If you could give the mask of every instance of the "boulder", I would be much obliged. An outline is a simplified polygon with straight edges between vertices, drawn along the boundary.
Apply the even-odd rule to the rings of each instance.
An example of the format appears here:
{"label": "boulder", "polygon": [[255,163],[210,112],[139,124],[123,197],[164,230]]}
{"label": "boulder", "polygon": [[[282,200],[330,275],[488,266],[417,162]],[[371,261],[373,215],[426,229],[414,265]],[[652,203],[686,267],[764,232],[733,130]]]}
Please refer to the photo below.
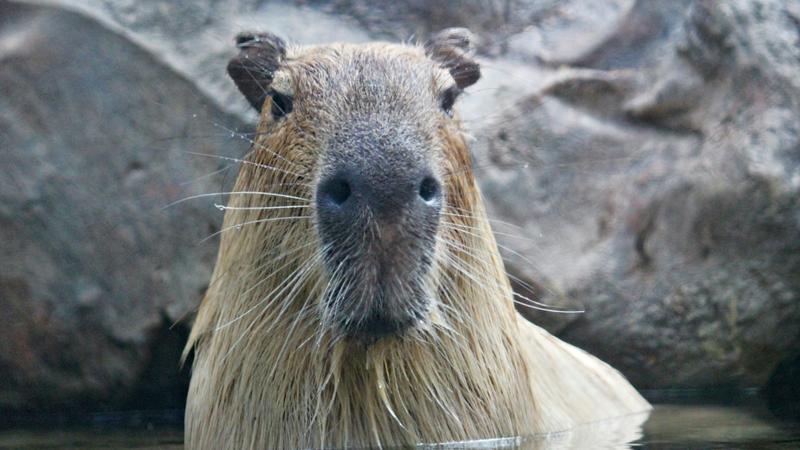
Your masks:
{"label": "boulder", "polygon": [[93,405],[101,401],[110,406],[123,403],[157,352],[171,352],[173,361],[162,368],[165,377],[178,372],[180,343],[161,348],[171,335],[185,333],[183,323],[169,329],[197,305],[207,285],[216,251],[214,242],[197,243],[218,228],[222,214],[213,207],[213,197],[167,207],[171,202],[193,194],[223,191],[236,170],[228,161],[188,153],[240,156],[247,150],[247,142],[230,133],[246,126],[241,120],[220,111],[189,82],[126,38],[79,14],[53,8],[0,2],[0,149],[0,235],[0,318],[4,325],[0,330],[0,409],[57,409],[65,405]]}
{"label": "boulder", "polygon": [[[609,49],[600,43],[586,65],[607,70],[578,67],[563,68],[542,83],[538,92],[520,101],[482,131],[478,157],[489,162],[478,172],[494,218],[521,226],[522,230],[507,229],[497,239],[508,248],[507,265],[521,291],[531,291],[547,304],[587,311],[583,314],[555,314],[527,309],[529,318],[621,369],[639,388],[734,386],[762,386],[779,363],[797,353],[800,336],[800,121],[800,52],[797,2],[761,1],[697,1],[683,14],[680,26],[661,44],[663,56],[656,61],[643,57],[636,62],[637,48]],[[607,42],[632,42],[625,26]],[[629,62],[619,68],[616,59]]]}

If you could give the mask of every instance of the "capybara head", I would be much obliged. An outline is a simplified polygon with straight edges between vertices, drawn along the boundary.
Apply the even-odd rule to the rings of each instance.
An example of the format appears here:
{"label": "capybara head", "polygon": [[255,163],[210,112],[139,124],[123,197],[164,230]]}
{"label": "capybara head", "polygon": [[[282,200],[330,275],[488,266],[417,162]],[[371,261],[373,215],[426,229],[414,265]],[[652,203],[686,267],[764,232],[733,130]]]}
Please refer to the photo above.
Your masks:
{"label": "capybara head", "polygon": [[[276,205],[287,198],[307,199],[307,205],[298,205],[281,227],[309,227],[302,232],[274,227],[295,239],[315,242],[324,280],[318,306],[322,326],[341,335],[369,341],[425,325],[436,306],[438,267],[436,260],[442,250],[442,220],[445,209],[459,206],[459,187],[450,182],[450,175],[470,169],[453,105],[462,90],[476,82],[480,76],[479,65],[470,57],[470,33],[463,29],[448,29],[437,34],[423,46],[385,44],[290,47],[272,33],[242,34],[236,39],[240,52],[228,65],[228,72],[251,105],[260,113],[258,133],[254,141],[252,163],[263,168],[246,189],[282,194],[270,197]],[[292,214],[308,221],[291,221]]]}

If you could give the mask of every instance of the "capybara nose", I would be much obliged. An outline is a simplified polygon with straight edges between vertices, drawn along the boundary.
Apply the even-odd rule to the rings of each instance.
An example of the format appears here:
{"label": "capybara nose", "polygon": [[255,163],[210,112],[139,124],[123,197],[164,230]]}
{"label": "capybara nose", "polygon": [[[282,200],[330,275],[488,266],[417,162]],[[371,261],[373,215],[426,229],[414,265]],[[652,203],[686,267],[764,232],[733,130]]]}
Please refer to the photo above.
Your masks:
{"label": "capybara nose", "polygon": [[390,224],[399,222],[424,223],[438,220],[442,201],[442,189],[439,181],[428,171],[419,172],[413,175],[398,173],[392,170],[380,171],[362,171],[344,168],[336,171],[331,175],[322,179],[318,184],[316,198],[319,221],[323,228],[332,228],[337,230],[337,234],[347,232],[348,227],[371,220],[378,220],[382,223]]}

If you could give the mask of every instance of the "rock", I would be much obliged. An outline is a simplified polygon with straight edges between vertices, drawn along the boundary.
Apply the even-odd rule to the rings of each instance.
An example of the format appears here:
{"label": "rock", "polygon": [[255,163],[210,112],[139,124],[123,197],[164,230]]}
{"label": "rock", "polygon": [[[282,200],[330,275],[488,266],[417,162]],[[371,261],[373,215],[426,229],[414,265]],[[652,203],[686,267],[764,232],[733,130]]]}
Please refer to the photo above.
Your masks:
{"label": "rock", "polygon": [[494,0],[478,0],[431,2],[421,0],[393,1],[336,0],[310,2],[322,10],[335,14],[353,18],[374,36],[394,41],[421,40],[442,29],[450,27],[466,27],[481,38],[478,43],[479,51],[484,54],[503,54],[507,39],[513,32],[521,30],[531,23],[536,13],[556,3],[552,0],[512,0],[508,1]]}
{"label": "rock", "polygon": [[[540,299],[555,306],[586,307],[584,315],[557,315],[533,311],[529,317],[622,370],[638,387],[762,386],[780,362],[795,355],[800,341],[800,122],[800,53],[797,2],[763,1],[694,2],[657,63],[618,70],[563,69],[487,127],[477,154],[491,163],[478,173],[495,218],[520,225],[533,242],[498,235],[500,242],[521,255],[507,254],[509,271],[537,291]],[[590,59],[595,67],[615,67],[610,51],[598,51]],[[632,42],[624,26],[609,42]]]}
{"label": "rock", "polygon": [[[478,52],[487,56],[508,56],[518,60],[555,62],[554,55],[562,62],[591,51],[594,46],[611,35],[618,26],[618,21],[624,18],[634,4],[634,0],[571,0],[567,1],[549,0],[477,0],[432,2],[421,0],[389,1],[341,0],[326,1],[316,0],[309,3],[324,11],[353,18],[374,36],[395,41],[424,37],[447,27],[467,27],[479,37]],[[571,57],[565,59],[565,53],[570,53]]]}
{"label": "rock", "polygon": [[186,77],[200,93],[210,98],[219,109],[238,116],[244,120],[254,122],[256,117],[251,108],[228,79],[223,70],[213,70],[220,67],[224,68],[233,54],[233,38],[241,30],[268,30],[287,39],[289,43],[308,44],[336,41],[349,42],[362,42],[370,40],[370,35],[359,28],[355,20],[339,16],[333,16],[295,1],[265,2],[246,0],[234,2],[179,0],[174,1],[152,0],[120,1],[86,0],[56,0],[52,2],[64,8],[76,9],[107,27],[118,32],[145,50],[161,62]]}
{"label": "rock", "polygon": [[529,61],[539,61],[555,66],[573,64],[592,52],[617,33],[626,17],[630,16],[639,2],[632,0],[613,0],[593,1],[571,0],[541,5],[523,30],[508,37],[508,56]]}
{"label": "rock", "polygon": [[[224,190],[234,171],[215,173],[230,164],[222,160],[194,156],[185,152],[242,156],[248,144],[227,132],[245,126],[241,121],[220,111],[187,81],[122,36],[79,14],[52,8],[0,2],[0,86],[0,134],[2,140],[0,190],[0,294],[0,343],[0,409],[37,410],[104,402],[110,407],[123,402],[147,367],[152,354],[167,351],[161,348],[170,326],[191,311],[205,292],[216,250],[213,242],[197,243],[219,227],[222,214],[212,207],[213,198],[164,208],[168,203],[191,194]],[[163,368],[165,378],[179,370],[177,358]]]}
{"label": "rock", "polygon": [[641,68],[654,64],[666,57],[670,52],[674,36],[679,33],[686,14],[694,0],[661,1],[635,0],[626,4],[627,8],[621,9],[619,17],[613,22],[612,30],[599,40],[590,40],[585,44],[586,50],[582,52],[572,51],[572,54],[555,53],[554,59],[548,62],[603,69]]}
{"label": "rock", "polygon": [[783,361],[776,369],[772,375],[764,390],[769,405],[772,412],[779,416],[790,420],[800,418],[800,356],[793,359]]}

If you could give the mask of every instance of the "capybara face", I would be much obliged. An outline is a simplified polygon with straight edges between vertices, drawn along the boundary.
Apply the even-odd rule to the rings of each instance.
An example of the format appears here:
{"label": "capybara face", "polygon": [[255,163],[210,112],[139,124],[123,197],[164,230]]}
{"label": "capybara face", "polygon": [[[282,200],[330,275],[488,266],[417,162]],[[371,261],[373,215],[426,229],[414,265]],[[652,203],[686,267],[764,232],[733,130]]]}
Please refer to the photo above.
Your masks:
{"label": "capybara face", "polygon": [[253,106],[261,112],[259,130],[262,151],[274,153],[268,160],[269,166],[283,169],[258,180],[277,193],[275,186],[295,186],[288,194],[309,200],[306,214],[310,221],[327,284],[318,302],[322,325],[346,336],[368,341],[399,333],[424,323],[434,305],[441,215],[453,193],[448,190],[447,176],[454,166],[448,151],[448,134],[456,125],[451,108],[460,92],[479,78],[479,66],[467,57],[468,37],[466,30],[446,30],[422,46],[379,44],[288,48],[279,38],[269,34],[244,34],[237,40],[242,53],[228,65],[229,73]]}

